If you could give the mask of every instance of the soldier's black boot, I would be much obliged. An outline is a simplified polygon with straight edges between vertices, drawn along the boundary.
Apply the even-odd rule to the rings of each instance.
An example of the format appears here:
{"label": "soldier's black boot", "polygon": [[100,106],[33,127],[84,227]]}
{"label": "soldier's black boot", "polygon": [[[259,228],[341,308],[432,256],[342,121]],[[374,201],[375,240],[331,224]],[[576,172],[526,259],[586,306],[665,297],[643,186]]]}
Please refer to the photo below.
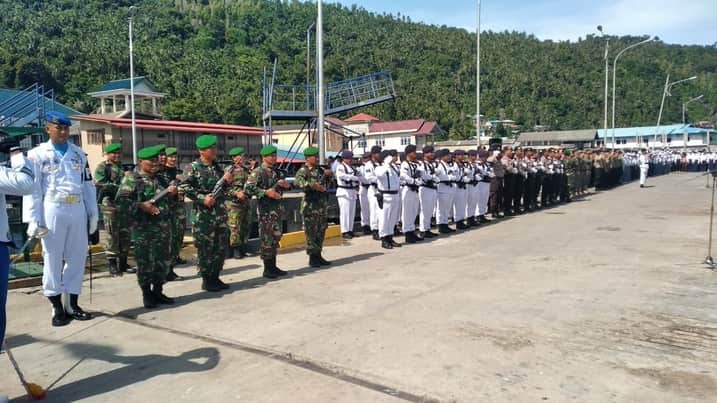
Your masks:
{"label": "soldier's black boot", "polygon": [[130,273],[130,274],[135,273],[137,272],[136,268],[132,267],[129,266],[127,262],[127,258],[128,257],[124,256],[119,258],[119,268],[121,272]]}
{"label": "soldier's black boot", "polygon": [[424,231],[422,234],[424,239],[434,238],[438,235],[434,233],[429,230],[430,231]]}
{"label": "soldier's black boot", "polygon": [[157,306],[157,302],[156,298],[151,289],[151,285],[141,286],[144,307],[148,309],[154,308]]}
{"label": "soldier's black boot", "polygon": [[91,314],[84,311],[78,304],[78,299],[79,295],[75,294],[70,294],[69,308],[66,313],[72,318],[76,320],[83,321],[90,320],[93,318]]}
{"label": "soldier's black boot", "polygon": [[392,247],[400,247],[403,245],[397,242],[393,239],[393,236],[388,236],[388,239]]}
{"label": "soldier's black boot", "polygon": [[174,272],[174,267],[171,267],[169,272],[167,275],[166,280],[169,281],[182,281],[185,279]]}
{"label": "soldier's black boot", "polygon": [[417,242],[420,242],[424,240],[424,237],[423,237],[421,232],[420,231],[416,232],[417,231],[412,231],[414,238]]}
{"label": "soldier's black boot", "polygon": [[246,257],[247,255],[246,250],[246,246],[247,245],[243,244],[234,248],[234,252],[233,257],[238,259],[242,259]]}
{"label": "soldier's black boot", "polygon": [[372,235],[372,230],[371,232],[370,226],[362,226],[362,231],[363,235]]}
{"label": "soldier's black boot", "polygon": [[268,259],[263,259],[264,269],[263,273],[263,277],[270,279],[274,279],[279,277],[279,275],[275,272],[273,268],[272,259],[270,258],[266,258]]}
{"label": "soldier's black boot", "polygon": [[385,249],[393,249],[393,247],[390,241],[388,236],[381,238],[382,243],[381,246]]}
{"label": "soldier's black boot", "polygon": [[111,257],[112,258],[108,258],[108,264],[109,270],[111,277],[121,277],[122,273],[118,265],[117,258]]}
{"label": "soldier's black boot", "polygon": [[480,215],[479,217],[478,215],[479,221],[482,225],[483,224],[491,222],[484,216],[486,215]]}
{"label": "soldier's black boot", "polygon": [[321,263],[318,258],[318,255],[316,254],[310,254],[309,257],[309,263],[310,267],[318,268],[321,267]]}
{"label": "soldier's black boot", "polygon": [[217,273],[213,275],[214,282],[220,287],[220,288],[225,290],[230,288],[230,286],[222,281],[219,276],[220,274],[218,271]]}
{"label": "soldier's black boot", "polygon": [[52,305],[53,309],[52,326],[57,327],[65,326],[70,323],[71,319],[67,314],[62,304],[61,295],[56,295],[48,298]]}
{"label": "soldier's black boot", "polygon": [[413,244],[417,242],[415,238],[416,238],[414,233],[411,231],[404,233],[406,243]]}
{"label": "soldier's black boot", "polygon": [[212,276],[203,273],[202,278],[203,278],[202,285],[201,289],[210,292],[218,292],[222,290],[221,286],[214,280]]}
{"label": "soldier's black boot", "polygon": [[447,234],[452,232],[447,224],[439,224],[438,229],[439,229],[439,233],[443,234]]}
{"label": "soldier's black boot", "polygon": [[379,235],[378,230],[373,230],[372,233],[373,239],[376,240],[381,240],[380,236]]}
{"label": "soldier's black boot", "polygon": [[163,294],[163,285],[158,283],[154,283],[152,291],[155,298],[155,301],[159,304],[161,304],[170,305],[175,303],[174,299],[167,296]]}
{"label": "soldier's black boot", "polygon": [[320,253],[317,256],[319,261],[322,266],[327,266],[331,265],[331,262],[324,259]]}
{"label": "soldier's black boot", "polygon": [[276,257],[275,255],[272,259],[272,265],[274,272],[280,276],[284,276],[288,274],[288,272],[281,269],[276,265]]}

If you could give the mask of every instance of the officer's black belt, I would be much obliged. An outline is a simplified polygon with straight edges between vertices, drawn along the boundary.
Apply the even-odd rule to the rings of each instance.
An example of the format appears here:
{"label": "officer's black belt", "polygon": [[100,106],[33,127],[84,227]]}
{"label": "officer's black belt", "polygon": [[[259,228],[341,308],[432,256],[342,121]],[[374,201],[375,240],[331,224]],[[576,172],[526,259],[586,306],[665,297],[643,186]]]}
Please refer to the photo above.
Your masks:
{"label": "officer's black belt", "polygon": [[436,189],[438,188],[434,185],[429,185],[425,184],[420,186],[431,189]]}
{"label": "officer's black belt", "polygon": [[398,191],[387,191],[379,190],[379,193],[383,194],[394,195],[398,194]]}
{"label": "officer's black belt", "polygon": [[451,185],[455,183],[454,181],[441,181],[438,183],[443,184]]}
{"label": "officer's black belt", "polygon": [[372,185],[368,184],[361,184],[361,187],[366,188],[366,189],[370,187]]}
{"label": "officer's black belt", "polygon": [[337,185],[337,188],[346,189],[351,189],[356,190],[356,186],[349,186]]}

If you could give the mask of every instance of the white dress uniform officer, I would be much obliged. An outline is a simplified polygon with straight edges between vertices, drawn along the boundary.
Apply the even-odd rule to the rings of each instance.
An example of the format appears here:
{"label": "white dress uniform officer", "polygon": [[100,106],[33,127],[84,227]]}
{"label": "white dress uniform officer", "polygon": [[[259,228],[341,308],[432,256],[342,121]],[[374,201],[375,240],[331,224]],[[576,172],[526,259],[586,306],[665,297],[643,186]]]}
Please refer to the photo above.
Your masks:
{"label": "white dress uniform officer", "polygon": [[491,183],[495,175],[487,161],[488,156],[489,158],[489,152],[485,150],[478,150],[478,161],[476,165],[478,181],[478,197],[477,208],[478,222],[482,224],[490,222],[485,216],[488,212],[488,207]]}
{"label": "white dress uniform officer", "polygon": [[479,179],[477,163],[477,150],[468,150],[467,154],[469,160],[467,163],[467,167],[471,170],[470,177],[471,181],[467,184],[468,196],[466,210],[467,223],[471,226],[477,226],[480,224],[478,215],[479,185]]}
{"label": "white dress uniform officer", "polygon": [[422,176],[416,157],[416,145],[407,145],[405,148],[405,159],[400,166],[401,200],[402,205],[401,214],[402,231],[405,237],[406,243],[415,243],[424,239],[417,236],[415,232],[415,222],[420,210],[420,204],[419,195],[420,187],[423,183]]}
{"label": "white dress uniform officer", "polygon": [[431,227],[431,220],[435,211],[438,196],[437,193],[437,187],[439,180],[436,174],[436,164],[434,160],[434,146],[425,146],[423,149],[423,161],[418,165],[422,175],[422,184],[419,190],[420,209],[419,228],[421,235],[425,238],[432,238],[438,235],[430,231]]}
{"label": "white dress uniform officer", "polygon": [[456,231],[448,226],[448,222],[453,204],[453,199],[455,191],[455,181],[458,179],[455,167],[450,165],[451,153],[446,149],[441,149],[436,154],[437,161],[436,170],[436,174],[439,178],[438,191],[438,196],[436,220],[439,229],[439,233],[450,233]]}
{"label": "white dress uniform officer", "polygon": [[337,184],[336,195],[338,203],[340,216],[340,225],[343,238],[350,239],[354,237],[353,229],[356,209],[357,189],[359,185],[359,172],[352,166],[353,154],[351,151],[343,151],[341,155],[342,161],[337,165],[335,173]]}
{"label": "white dress uniform officer", "polygon": [[363,162],[358,169],[359,175],[360,185],[358,193],[358,197],[360,209],[360,215],[362,231],[363,235],[371,235],[371,214],[370,203],[368,195],[371,185],[365,175],[365,165],[371,158],[370,151],[363,154]]}
{"label": "white dress uniform officer", "polygon": [[[52,326],[62,326],[68,324],[71,318],[78,320],[88,320],[93,317],[78,306],[78,297],[81,292],[86,258],[88,251],[88,232],[92,233],[97,230],[98,210],[94,186],[85,153],[78,147],[68,141],[70,121],[68,117],[60,113],[50,111],[47,115],[45,129],[51,139],[29,151],[28,158],[32,162],[35,179],[35,184],[32,194],[23,198],[27,215],[24,220],[28,222],[28,235],[36,235],[38,231],[47,230],[47,235],[42,238],[43,256],[43,294],[49,298],[53,308]],[[69,303],[63,308],[61,294],[69,294]]]}
{"label": "white dress uniform officer", "polygon": [[367,194],[370,210],[370,227],[374,240],[380,240],[379,231],[379,225],[378,220],[380,212],[376,197],[377,189],[377,181],[375,171],[376,168],[382,164],[380,160],[382,150],[380,146],[373,146],[371,149],[371,159],[364,164],[364,176],[366,180],[370,185]]}
{"label": "white dress uniform officer", "polygon": [[649,169],[649,163],[650,157],[646,150],[643,149],[639,157],[640,181],[640,187],[644,189],[645,185]]}
{"label": "white dress uniform officer", "polygon": [[402,245],[394,241],[393,237],[395,225],[398,220],[398,211],[400,202],[399,187],[399,172],[393,167],[392,162],[394,158],[389,151],[383,150],[380,157],[384,163],[376,167],[375,172],[377,183],[377,191],[381,198],[378,221],[379,221],[379,236],[382,242],[382,247],[388,249]]}
{"label": "white dress uniform officer", "polygon": [[466,209],[468,198],[468,184],[471,180],[466,173],[466,168],[464,160],[465,155],[466,155],[464,150],[455,150],[454,155],[455,160],[453,163],[454,168],[457,172],[456,186],[454,190],[453,205],[453,213],[454,221],[456,224],[456,229],[464,230],[470,227],[465,223],[466,215]]}

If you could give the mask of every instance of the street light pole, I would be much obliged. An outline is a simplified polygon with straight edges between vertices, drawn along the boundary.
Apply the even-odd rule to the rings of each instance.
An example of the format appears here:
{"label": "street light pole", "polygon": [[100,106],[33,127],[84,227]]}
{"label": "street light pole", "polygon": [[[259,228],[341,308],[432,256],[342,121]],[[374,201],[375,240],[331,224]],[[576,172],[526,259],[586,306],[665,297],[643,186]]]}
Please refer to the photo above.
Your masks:
{"label": "street light pole", "polygon": [[318,0],[318,7],[316,27],[316,53],[317,77],[318,94],[316,102],[317,104],[317,130],[319,154],[319,162],[323,165],[325,161],[324,117],[324,87],[323,64],[323,25],[322,0]]}
{"label": "street light pole", "polygon": [[622,54],[628,50],[641,45],[646,44],[654,40],[653,38],[649,38],[645,40],[638,43],[636,43],[625,48],[618,53],[615,58],[613,63],[612,102],[612,141],[615,145],[615,103],[616,95],[615,91],[616,87],[616,65],[619,58]]}
{"label": "street light pole", "polygon": [[477,143],[479,147],[481,144],[481,135],[480,131],[481,127],[480,110],[480,27],[481,5],[481,1],[479,0],[477,2],[477,25],[476,36],[477,46],[476,69],[477,69],[476,76],[476,123]]}
{"label": "street light pole", "polygon": [[[665,100],[666,96],[671,96],[670,91],[671,87],[677,84],[688,81],[695,80],[698,76],[693,76],[689,78],[680,80],[670,83],[669,82],[669,74],[668,74],[663,92],[661,104],[660,109],[658,116],[657,126],[654,137],[654,141],[656,142],[659,131]],[[665,135],[662,135],[662,139],[663,147],[665,142]]]}
{"label": "street light pole", "polygon": [[311,64],[310,49],[311,31],[314,27],[316,23],[312,23],[306,32],[307,59],[306,62],[306,84],[307,110],[310,110],[310,74]]}
{"label": "street light pole", "polygon": [[[609,38],[606,39],[604,59],[605,63],[605,78],[604,101],[604,138],[607,142],[608,118],[608,97],[609,75],[609,62],[608,58],[609,50]],[[600,33],[604,36],[603,28],[600,24],[597,28]],[[612,149],[616,148],[613,136]]]}
{"label": "street light pole", "polygon": [[[683,152],[686,152],[687,140],[686,114],[686,108],[689,103],[699,100],[703,98],[703,94],[693,98],[687,101],[682,104],[682,121],[684,133],[683,136]],[[709,148],[709,144],[708,142],[708,146]]]}
{"label": "street light pole", "polygon": [[134,80],[133,42],[133,19],[137,9],[137,6],[130,6],[128,11],[129,29],[129,45],[130,67],[130,100],[132,140],[133,154],[133,163],[136,165],[138,161],[137,158],[137,137],[136,130],[135,107]]}

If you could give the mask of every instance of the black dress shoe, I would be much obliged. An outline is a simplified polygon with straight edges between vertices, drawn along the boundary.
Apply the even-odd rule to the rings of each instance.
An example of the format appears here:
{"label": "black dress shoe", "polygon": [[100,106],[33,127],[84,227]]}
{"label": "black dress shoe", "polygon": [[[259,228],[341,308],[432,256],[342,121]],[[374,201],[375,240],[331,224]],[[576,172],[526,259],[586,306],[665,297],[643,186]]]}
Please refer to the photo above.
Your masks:
{"label": "black dress shoe", "polygon": [[405,235],[405,239],[406,243],[412,244],[416,243],[415,234],[412,232],[406,232]]}
{"label": "black dress shoe", "polygon": [[372,230],[371,232],[370,226],[364,226],[363,225],[362,230],[363,235],[372,235]]}
{"label": "black dress shoe", "polygon": [[413,232],[413,236],[416,242],[420,242],[424,240],[424,239],[420,234],[420,230],[419,233]]}
{"label": "black dress shoe", "polygon": [[388,237],[390,243],[392,247],[401,247],[402,245],[394,240],[393,237]]}
{"label": "black dress shoe", "polygon": [[375,231],[372,231],[372,235],[374,240],[381,240],[380,236],[379,235],[377,230],[373,230]]}
{"label": "black dress shoe", "polygon": [[90,320],[94,317],[91,314],[84,311],[78,306],[77,306],[73,308],[71,308],[72,312],[67,314],[71,317],[71,318],[80,321],[85,321]]}
{"label": "black dress shoe", "polygon": [[424,239],[434,238],[434,237],[438,236],[438,235],[430,231],[424,231],[422,234]]}
{"label": "black dress shoe", "polygon": [[71,317],[62,309],[63,310],[56,311],[52,318],[52,326],[55,327],[59,327],[64,326],[70,323],[71,321]]}
{"label": "black dress shoe", "polygon": [[346,233],[342,233],[342,238],[346,239],[348,240],[353,238],[353,235],[349,232],[344,232]]}
{"label": "black dress shoe", "polygon": [[382,248],[387,249],[393,249],[393,247],[391,243],[388,239],[388,237],[384,237],[381,244]]}

